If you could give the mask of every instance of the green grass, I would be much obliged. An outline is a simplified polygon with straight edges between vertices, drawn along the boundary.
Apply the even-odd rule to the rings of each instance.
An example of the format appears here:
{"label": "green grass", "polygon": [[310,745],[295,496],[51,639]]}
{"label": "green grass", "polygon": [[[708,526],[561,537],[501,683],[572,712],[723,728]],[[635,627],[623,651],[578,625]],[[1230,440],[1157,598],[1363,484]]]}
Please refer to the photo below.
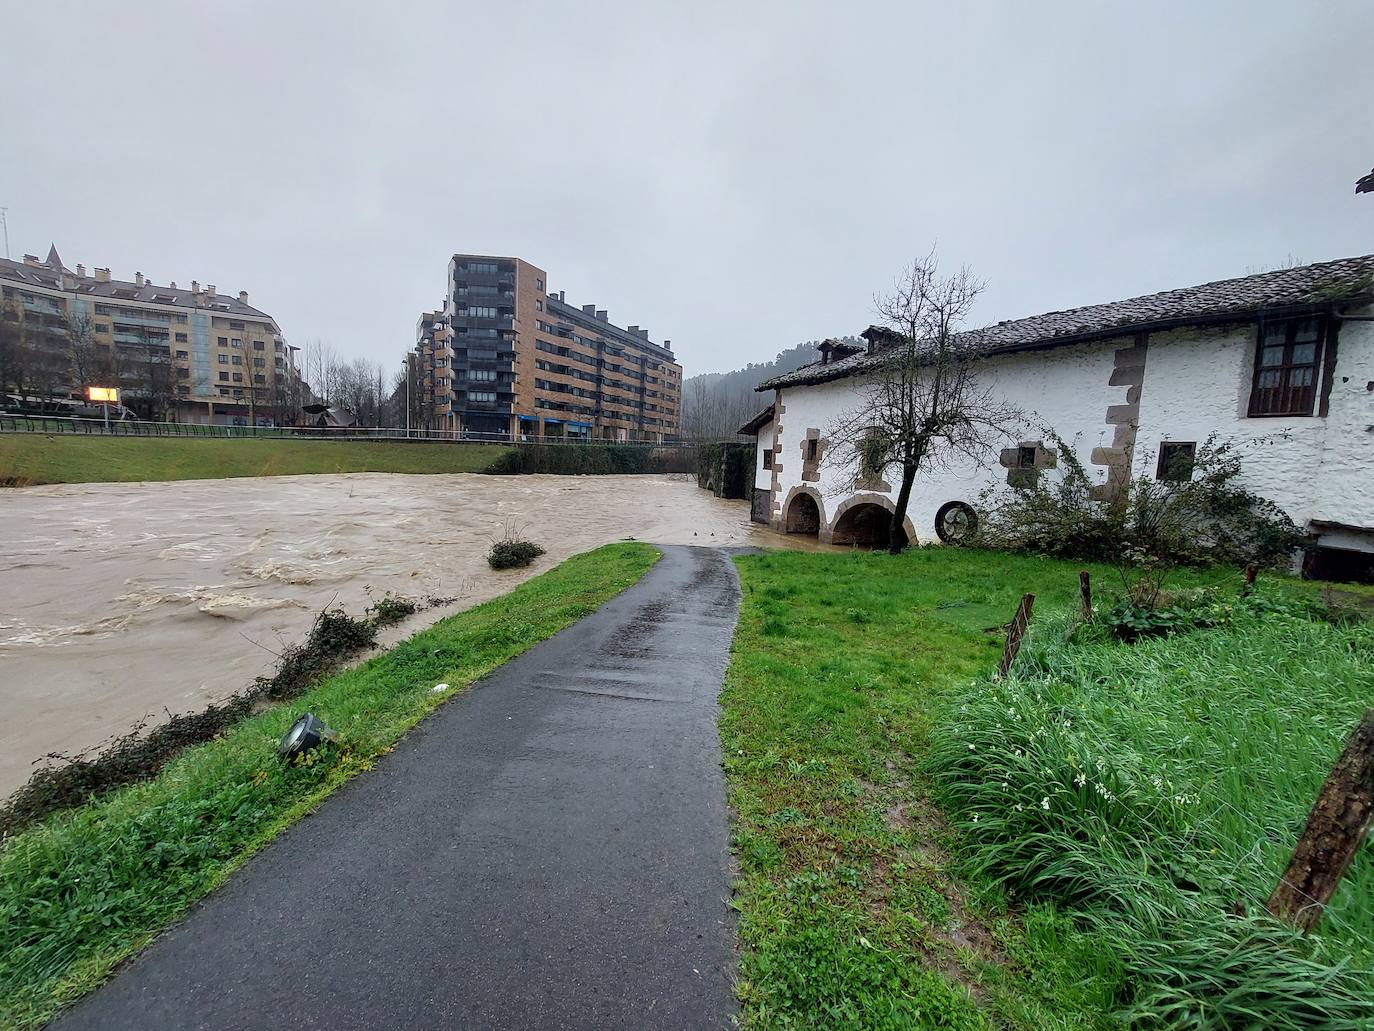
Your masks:
{"label": "green grass", "polygon": [[1374,1011],[1374,849],[1361,850],[1315,934],[1307,942],[1267,918],[1263,905],[1287,862],[1324,777],[1363,710],[1374,703],[1374,626],[1330,624],[1271,588],[1247,602],[1226,601],[1222,625],[1128,645],[1062,618],[1042,623],[1013,676],[998,684],[981,677],[957,692],[957,705],[940,724],[929,761],[938,797],[955,819],[967,850],[966,869],[1021,898],[1053,902],[1099,932],[1124,959],[1133,994],[1125,1009],[1143,1023],[1191,1027],[1368,1028]]}
{"label": "green grass", "polygon": [[[1083,1029],[1119,1027],[1128,1010],[1148,1002],[1148,988],[1165,978],[1166,955],[1087,918],[1066,893],[1027,891],[984,852],[978,832],[992,817],[1055,818],[1025,743],[1008,742],[1012,718],[987,678],[1001,653],[1003,625],[1026,590],[1037,594],[1036,617],[1024,661],[1032,665],[1076,605],[1078,564],[975,550],[920,549],[900,555],[775,553],[738,559],[745,595],[722,700],[722,735],[740,874],[734,899],[740,915],[742,1023],[747,1028],[972,1028]],[[1221,642],[1221,631],[1211,631],[1215,645],[1238,654],[1254,647],[1254,675],[1231,675],[1215,709],[1209,702],[1215,661],[1203,652],[1184,657],[1191,635],[1139,646],[1099,643],[1114,658],[1064,685],[1058,702],[1092,688],[1093,709],[1111,716],[1092,753],[1126,765],[1144,744],[1201,774],[1209,757],[1216,780],[1254,795],[1248,817],[1275,820],[1265,862],[1282,861],[1315,790],[1312,778],[1332,758],[1355,698],[1350,677],[1364,652],[1331,664],[1284,660],[1281,643]],[[1263,734],[1241,764],[1209,750],[1218,714],[1244,707]],[[1300,684],[1278,713],[1268,711],[1273,694],[1245,688],[1268,677]],[[1233,596],[1239,576],[1220,571],[1179,575],[1180,586],[1217,582],[1218,595]],[[1264,577],[1261,590],[1309,598],[1316,586]],[[1016,868],[1026,879],[1059,857],[1042,839],[1043,852]],[[1013,757],[1027,768],[1025,783],[1011,779],[1003,802],[1000,772]],[[970,773],[965,756],[986,757],[983,740],[999,742],[994,763]],[[1116,573],[1091,566],[1100,595],[1121,585]],[[1312,675],[1343,669],[1330,690],[1307,691]],[[1191,686],[1156,693],[1150,670]],[[1240,860],[1235,849],[1207,859],[1220,872]],[[997,842],[1009,852],[1022,845],[1023,831],[1009,829]],[[951,793],[951,782],[966,783],[983,810]],[[1185,942],[1217,962],[1202,935]],[[1276,731],[1295,720],[1306,728],[1290,737]],[[1224,959],[1214,969],[1218,982],[1230,974]],[[1317,637],[1332,629],[1300,620]],[[1270,763],[1263,756],[1284,750],[1284,760]],[[1206,1015],[1185,1026],[1210,1027]]]}
{"label": "green grass", "polygon": [[[442,680],[457,690],[584,616],[639,579],[658,557],[648,545],[621,543],[574,557],[499,598],[448,618],[350,671],[331,677],[295,701],[253,717],[212,742],[188,751],[153,779],[57,815],[4,842],[0,855],[0,1027],[31,1028],[104,980],[115,964],[140,948],[259,849],[353,775],[367,769],[410,728],[455,691],[435,695],[431,688]],[[276,760],[275,745],[299,711],[315,712],[340,733],[339,748],[319,753],[320,762],[288,767]]]}
{"label": "green grass", "polygon": [[481,472],[511,449],[504,446],[434,442],[292,440],[279,438],[163,438],[0,434],[0,484],[25,485],[114,481],[150,481],[359,472],[434,473]]}

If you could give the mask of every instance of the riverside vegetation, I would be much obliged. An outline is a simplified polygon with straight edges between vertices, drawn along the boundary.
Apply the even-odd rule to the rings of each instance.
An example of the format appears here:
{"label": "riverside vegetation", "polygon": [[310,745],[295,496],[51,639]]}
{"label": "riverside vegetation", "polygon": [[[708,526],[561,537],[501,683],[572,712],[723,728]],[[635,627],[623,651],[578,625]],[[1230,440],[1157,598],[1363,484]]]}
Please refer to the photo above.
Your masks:
{"label": "riverside vegetation", "polygon": [[[231,727],[213,741],[186,750],[147,782],[131,785],[34,824],[0,843],[0,1027],[34,1028],[106,978],[117,963],[146,945],[158,932],[237,869],[246,859],[353,775],[368,769],[407,730],[455,692],[434,693],[436,681],[463,687],[584,616],[639,579],[658,557],[653,547],[624,542],[576,556],[501,597],[445,619],[370,661],[321,681],[290,704],[278,704]],[[300,764],[282,764],[276,757],[276,743],[301,710],[312,710],[338,732],[338,743]]]}
{"label": "riverside vegetation", "polygon": [[[1241,600],[1239,573],[1216,568],[1176,571],[1172,597],[1192,618],[1132,645],[1100,625],[1076,625],[1078,563],[973,549],[914,549],[897,556],[774,553],[737,559],[745,594],[724,692],[721,725],[740,874],[734,897],[740,916],[742,1022],[747,1028],[969,1028],[1250,1027],[1367,1028],[1374,1000],[1374,859],[1365,847],[1317,933],[1304,939],[1264,916],[1262,902],[1282,871],[1320,784],[1361,709],[1374,699],[1374,629],[1319,602],[1315,586],[1263,575],[1252,598]],[[1006,622],[1024,590],[1038,594],[1037,616],[1011,677],[992,681]],[[1111,583],[1117,571],[1092,564],[1095,581]]]}
{"label": "riverside vegetation", "polygon": [[625,474],[691,471],[690,454],[634,445],[573,445],[521,446],[433,441],[334,441],[273,437],[251,438],[135,437],[89,435],[0,434],[0,487],[65,483],[151,481],[362,472],[426,474],[460,473],[519,474]]}

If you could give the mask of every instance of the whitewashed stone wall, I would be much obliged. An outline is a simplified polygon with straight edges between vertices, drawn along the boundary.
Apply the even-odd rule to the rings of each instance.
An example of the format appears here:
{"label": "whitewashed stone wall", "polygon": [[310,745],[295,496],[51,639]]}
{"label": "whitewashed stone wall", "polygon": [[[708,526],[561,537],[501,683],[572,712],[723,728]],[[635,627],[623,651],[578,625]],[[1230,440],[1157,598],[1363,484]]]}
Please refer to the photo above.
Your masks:
{"label": "whitewashed stone wall", "polygon": [[1276,503],[1302,526],[1315,519],[1358,526],[1374,526],[1374,393],[1368,387],[1374,380],[1374,323],[1349,321],[1341,322],[1327,417],[1247,417],[1257,333],[1252,326],[1219,331],[1182,330],[1150,336],[1135,455],[1135,473],[1153,474],[1161,441],[1205,441],[1210,434],[1235,442],[1241,451],[1243,478],[1250,489]]}
{"label": "whitewashed stone wall", "polygon": [[[1374,323],[1342,322],[1328,417],[1251,419],[1246,415],[1257,339],[1254,326],[1218,330],[1188,329],[1148,335],[1144,380],[1137,396],[1128,383],[1111,384],[1118,351],[1139,346],[1134,334],[1087,344],[1005,356],[988,362],[985,381],[1028,414],[1023,424],[1012,428],[1016,443],[1032,443],[1042,438],[1040,426],[1051,425],[1075,450],[1100,484],[1106,481],[1107,469],[1093,464],[1122,439],[1117,426],[1108,422],[1110,408],[1119,416],[1130,397],[1138,397],[1132,472],[1154,475],[1160,441],[1205,441],[1211,433],[1242,444],[1246,484],[1285,509],[1301,526],[1316,520],[1368,527],[1374,522],[1374,343]],[[807,434],[819,431],[823,452],[827,432],[860,404],[861,381],[852,378],[777,392],[775,421],[760,429],[756,488],[772,490],[771,525],[783,529],[788,501],[800,490],[812,494],[821,506],[822,540],[833,530],[837,510],[852,497],[845,472],[822,458],[816,479],[803,478]],[[974,502],[986,487],[1006,485],[1007,469],[963,462],[918,475],[908,510],[910,528],[919,542],[933,540],[936,511],[947,501]],[[866,491],[891,509],[899,483],[890,469],[885,490]],[[1354,543],[1333,532],[1327,544],[1374,550],[1368,535]],[[762,468],[762,451],[776,448],[773,470]]]}

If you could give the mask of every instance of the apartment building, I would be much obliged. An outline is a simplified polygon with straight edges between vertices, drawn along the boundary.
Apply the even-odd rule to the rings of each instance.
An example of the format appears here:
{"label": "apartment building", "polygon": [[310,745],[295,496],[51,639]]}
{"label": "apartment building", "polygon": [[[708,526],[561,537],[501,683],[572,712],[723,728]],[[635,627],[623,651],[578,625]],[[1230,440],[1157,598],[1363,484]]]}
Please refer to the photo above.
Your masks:
{"label": "apartment building", "polygon": [[449,261],[446,299],[441,309],[422,314],[416,325],[417,380],[423,395],[420,412],[429,428],[530,439],[541,437],[660,442],[677,434],[680,428],[682,372],[667,341],[652,343],[647,330],[633,325],[623,328],[610,323],[608,312],[590,304],[579,307],[566,303],[563,292],[549,293],[545,271],[517,257],[457,254]]}
{"label": "apartment building", "polygon": [[273,317],[251,306],[246,291],[231,297],[219,294],[214,285],[159,285],[137,272],[133,281],[115,280],[108,268],[65,267],[54,246],[44,261],[26,254],[22,262],[0,259],[0,385],[11,404],[59,411],[82,400],[87,386],[118,386],[123,403],[144,418],[221,425],[269,425],[295,421],[306,392],[296,361],[296,349],[287,343]]}

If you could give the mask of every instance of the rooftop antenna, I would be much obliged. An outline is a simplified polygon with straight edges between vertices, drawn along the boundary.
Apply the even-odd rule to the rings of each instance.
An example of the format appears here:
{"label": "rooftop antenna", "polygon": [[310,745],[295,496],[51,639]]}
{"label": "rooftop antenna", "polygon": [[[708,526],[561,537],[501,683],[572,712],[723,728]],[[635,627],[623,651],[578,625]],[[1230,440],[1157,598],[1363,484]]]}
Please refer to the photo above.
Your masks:
{"label": "rooftop antenna", "polygon": [[7,260],[10,259],[7,223],[6,213],[8,208],[0,205],[0,229],[3,229],[5,256]]}

